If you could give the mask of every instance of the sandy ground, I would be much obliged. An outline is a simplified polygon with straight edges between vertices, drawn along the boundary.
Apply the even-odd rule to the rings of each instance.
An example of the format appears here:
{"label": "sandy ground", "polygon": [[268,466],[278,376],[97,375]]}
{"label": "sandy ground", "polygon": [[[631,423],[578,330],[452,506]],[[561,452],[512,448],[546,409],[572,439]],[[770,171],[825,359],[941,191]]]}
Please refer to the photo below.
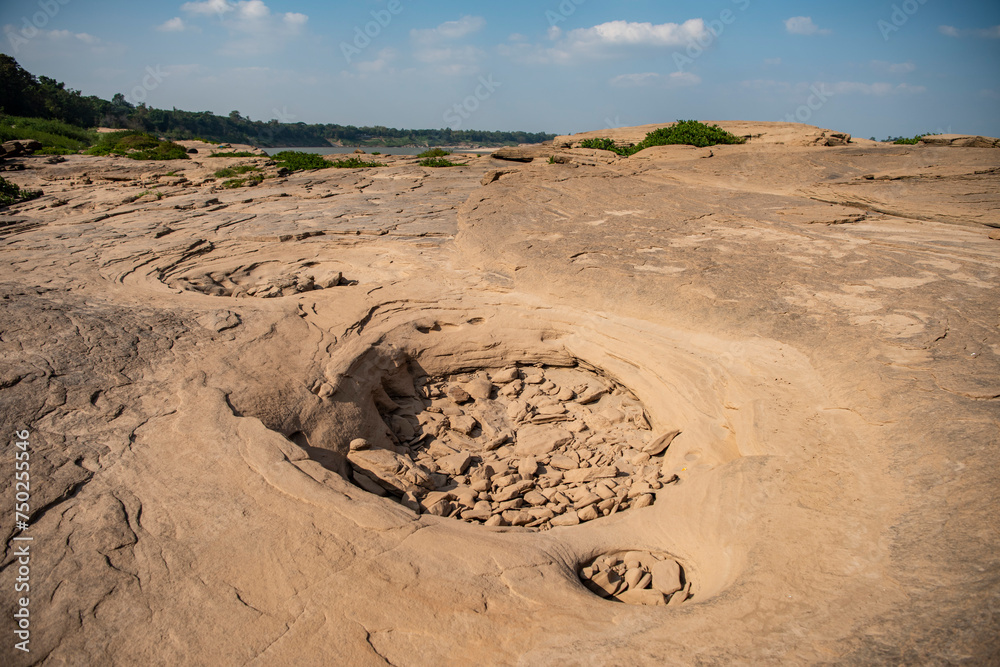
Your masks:
{"label": "sandy ground", "polygon": [[[14,501],[17,430],[30,432],[30,527],[20,532],[4,522],[6,548],[0,568],[2,664],[369,665],[954,664],[1000,660],[1000,300],[1000,151],[990,148],[822,144],[839,133],[788,124],[744,124],[752,140],[743,146],[653,148],[629,158],[560,144],[523,151],[530,163],[470,156],[463,167],[429,170],[412,158],[380,156],[386,168],[278,174],[263,158],[209,158],[160,163],[76,155],[57,165],[33,156],[4,176],[45,196],[0,212],[0,422],[6,430],[0,487]],[[680,564],[686,589],[670,596],[651,591],[614,601],[595,594],[596,566],[651,570]],[[30,544],[30,654],[13,649],[20,551]],[[270,177],[255,187],[224,189],[211,173],[238,164],[258,164]],[[660,453],[658,439],[680,430]]]}

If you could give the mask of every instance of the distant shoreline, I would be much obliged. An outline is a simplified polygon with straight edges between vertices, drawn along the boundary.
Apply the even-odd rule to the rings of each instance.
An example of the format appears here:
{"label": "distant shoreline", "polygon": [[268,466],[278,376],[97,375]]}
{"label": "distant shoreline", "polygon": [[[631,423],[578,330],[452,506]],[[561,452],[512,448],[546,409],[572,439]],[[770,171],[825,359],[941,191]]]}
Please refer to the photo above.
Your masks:
{"label": "distant shoreline", "polygon": [[[366,146],[322,146],[318,147],[269,147],[260,149],[271,155],[284,151],[295,151],[313,153],[324,155],[352,154],[359,149],[370,155],[375,152],[387,155],[417,155],[430,149],[426,147],[388,147]],[[467,148],[442,146],[442,148],[458,153],[493,153],[497,148]]]}

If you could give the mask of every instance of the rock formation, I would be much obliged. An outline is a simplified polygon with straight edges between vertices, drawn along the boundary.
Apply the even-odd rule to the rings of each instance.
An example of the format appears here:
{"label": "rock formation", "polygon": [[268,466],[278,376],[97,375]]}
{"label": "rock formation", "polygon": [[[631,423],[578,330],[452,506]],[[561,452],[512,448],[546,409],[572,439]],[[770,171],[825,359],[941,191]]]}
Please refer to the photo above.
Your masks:
{"label": "rock formation", "polygon": [[[426,169],[413,157],[379,156],[386,168],[280,173],[265,157],[215,158],[194,141],[190,160],[159,163],[72,155],[59,165],[23,155],[7,178],[44,196],[0,211],[0,422],[6,430],[0,481],[8,502],[28,493],[27,529],[4,523],[2,664],[432,665],[461,664],[988,663],[998,655],[1000,467],[1000,242],[1000,152],[974,139],[902,147],[844,140],[844,133],[785,123],[721,123],[750,142],[733,146],[652,148],[630,157],[572,147],[580,135],[513,153],[520,161],[468,156],[462,168]],[[30,578],[30,654],[13,649],[20,576]],[[215,170],[253,164],[269,177],[253,187],[225,188]],[[21,572],[16,537],[31,537],[29,575]],[[15,465],[29,461],[30,492],[16,486]],[[622,128],[614,140],[641,140],[649,128]]]}

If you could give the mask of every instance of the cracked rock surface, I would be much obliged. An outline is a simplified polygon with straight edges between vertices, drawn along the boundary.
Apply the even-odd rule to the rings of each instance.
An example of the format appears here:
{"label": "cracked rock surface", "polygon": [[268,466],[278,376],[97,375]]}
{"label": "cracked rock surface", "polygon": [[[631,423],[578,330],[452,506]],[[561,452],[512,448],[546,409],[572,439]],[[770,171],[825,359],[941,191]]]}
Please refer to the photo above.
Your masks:
{"label": "cracked rock surface", "polygon": [[[412,158],[379,156],[386,168],[277,174],[260,158],[207,158],[161,163],[72,155],[59,164],[24,156],[5,177],[44,196],[0,211],[0,425],[6,430],[0,477],[3,498],[14,499],[15,431],[30,431],[31,526],[21,533],[6,521],[0,573],[0,664],[406,665],[988,663],[999,654],[1000,516],[1000,212],[1000,150],[979,139],[914,147],[842,142],[840,133],[784,123],[745,123],[746,146],[657,147],[628,158],[562,144],[515,151],[508,160],[470,157],[463,168],[423,169]],[[17,534],[31,536],[31,654],[12,649]],[[271,176],[255,187],[225,189],[210,175],[219,168],[252,163]]]}

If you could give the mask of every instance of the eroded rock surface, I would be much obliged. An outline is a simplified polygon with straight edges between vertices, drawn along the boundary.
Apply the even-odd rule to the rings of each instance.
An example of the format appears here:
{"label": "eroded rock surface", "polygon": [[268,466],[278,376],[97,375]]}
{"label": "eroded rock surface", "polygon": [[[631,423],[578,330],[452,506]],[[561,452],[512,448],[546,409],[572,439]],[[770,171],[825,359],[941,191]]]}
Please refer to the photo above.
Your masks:
{"label": "eroded rock surface", "polygon": [[[836,133],[806,126],[742,123],[726,129],[753,137],[746,146],[657,147],[628,158],[570,147],[544,147],[530,163],[471,157],[456,169],[419,168],[415,159],[380,156],[385,168],[279,175],[262,156],[153,163],[75,155],[51,165],[42,157],[16,157],[7,178],[44,196],[0,211],[0,422],[7,431],[0,486],[14,498],[15,430],[30,431],[31,517],[27,531],[5,525],[0,590],[13,591],[19,568],[11,537],[31,535],[31,655],[12,651],[14,599],[3,595],[3,664],[394,664],[988,663],[1000,650],[996,603],[1000,582],[996,517],[1000,512],[1000,327],[996,296],[1000,280],[1000,151],[958,146],[827,145]],[[252,162],[270,177],[254,187],[223,188],[214,170]],[[647,128],[624,128],[615,138],[644,137]]]}

